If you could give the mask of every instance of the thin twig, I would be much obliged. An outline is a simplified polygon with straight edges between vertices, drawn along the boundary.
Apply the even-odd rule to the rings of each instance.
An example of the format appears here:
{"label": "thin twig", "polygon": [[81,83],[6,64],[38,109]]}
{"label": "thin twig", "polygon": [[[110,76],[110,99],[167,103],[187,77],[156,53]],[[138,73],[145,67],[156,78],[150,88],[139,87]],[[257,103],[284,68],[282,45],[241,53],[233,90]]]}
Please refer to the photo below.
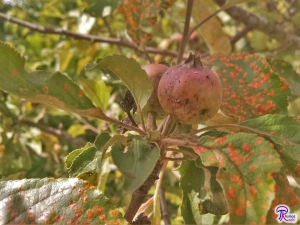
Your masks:
{"label": "thin twig", "polygon": [[37,123],[35,123],[31,121],[23,119],[22,118],[19,122],[22,124],[29,125],[27,126],[35,127],[39,129],[44,132],[51,134],[62,140],[73,143],[79,147],[82,147],[86,145],[87,143],[86,141],[80,138],[75,138],[65,131],[56,129],[43,124]]}
{"label": "thin twig", "polygon": [[165,123],[168,118],[169,117],[165,117],[161,122],[158,127],[157,130],[158,131],[160,131],[161,132]]}
{"label": "thin twig", "polygon": [[161,135],[163,138],[166,134],[167,129],[169,125],[171,119],[170,115],[168,115],[166,121],[165,120],[164,125]]}
{"label": "thin twig", "polygon": [[183,36],[181,43],[180,49],[179,52],[177,59],[177,64],[179,64],[182,60],[185,49],[185,47],[189,39],[190,35],[189,29],[191,16],[192,12],[192,8],[193,6],[194,0],[188,0],[187,4],[187,8],[185,22]]}
{"label": "thin twig", "polygon": [[90,124],[82,117],[81,116],[74,113],[73,115],[80,121],[85,125],[86,125],[87,128],[92,131],[98,134],[100,134],[100,131],[96,128]]}
{"label": "thin twig", "polygon": [[[108,30],[111,38],[112,36],[113,38],[113,33],[111,29],[110,25],[107,20],[107,17],[103,17],[102,20],[103,18],[104,23]],[[122,49],[118,44],[117,47],[121,54],[123,54]]]}
{"label": "thin twig", "polygon": [[223,10],[222,8],[216,11],[201,22],[199,24],[192,28],[190,32],[189,33],[190,35],[195,31],[206,22],[209,20],[221,11]]}
{"label": "thin twig", "polygon": [[238,41],[245,36],[246,36],[247,33],[253,29],[254,28],[248,27],[250,26],[246,26],[242,29],[244,30],[242,30],[235,35],[235,36],[230,39],[231,46],[232,45],[233,45]]}
{"label": "thin twig", "polygon": [[159,197],[161,209],[162,215],[164,222],[165,225],[171,225],[171,222],[170,215],[167,208],[167,202],[165,196],[165,191],[163,187],[162,185],[159,193]]}
{"label": "thin twig", "polygon": [[224,128],[237,128],[248,131],[253,133],[257,133],[259,132],[254,129],[240,125],[236,124],[220,124],[218,125],[210,126],[191,132],[192,136],[194,134],[195,136],[195,134],[209,130],[210,130],[223,127]]}
{"label": "thin twig", "polygon": [[197,158],[198,156],[198,155],[185,150],[172,148],[167,148],[166,151],[169,151],[178,152],[191,157],[193,158]]}
{"label": "thin twig", "polygon": [[154,62],[153,61],[149,54],[145,45],[143,45],[143,48],[146,56],[150,63],[150,64]]}
{"label": "thin twig", "polygon": [[[259,17],[247,11],[246,11],[239,7],[234,6],[225,10],[232,18],[243,23],[247,26],[251,27],[254,29],[259,30],[264,33],[275,39],[277,39],[283,45],[287,46],[292,47],[295,49],[300,49],[300,36],[293,34],[285,32],[285,29],[281,26],[277,24],[270,22],[267,20]],[[222,6],[225,2],[225,0],[214,0],[218,5]]]}
{"label": "thin twig", "polygon": [[[100,42],[107,43],[130,48],[136,51],[139,51],[137,46],[136,44],[125,41],[119,38],[113,38],[101,37],[94,35],[86,34],[82,34],[68,30],[65,30],[61,28],[52,28],[46,27],[33,23],[18,19],[14,17],[12,17],[0,12],[0,18],[24,27],[30,28],[30,29],[41,33],[48,34],[54,34],[63,35],[75,38],[76,39],[87,40],[93,42]],[[167,50],[163,50],[156,48],[150,47],[146,48],[149,53],[159,54],[167,56],[176,57],[177,57],[179,53],[171,51]]]}
{"label": "thin twig", "polygon": [[128,124],[118,121],[109,117],[102,118],[102,117],[98,119],[104,120],[108,122],[113,123],[119,126],[121,126],[127,129],[127,130],[134,131],[138,133],[143,136],[147,136],[148,134],[148,133],[142,130],[137,127],[132,126]]}
{"label": "thin twig", "polygon": [[143,203],[145,198],[147,195],[150,188],[159,177],[158,176],[160,170],[162,165],[160,161],[158,161],[154,169],[150,175],[144,183],[138,189],[133,192],[131,201],[129,206],[125,214],[124,218],[130,223],[132,223],[133,219],[135,216],[138,210]]}
{"label": "thin twig", "polygon": [[184,158],[176,158],[166,157],[162,157],[162,161],[178,161],[187,160]]}

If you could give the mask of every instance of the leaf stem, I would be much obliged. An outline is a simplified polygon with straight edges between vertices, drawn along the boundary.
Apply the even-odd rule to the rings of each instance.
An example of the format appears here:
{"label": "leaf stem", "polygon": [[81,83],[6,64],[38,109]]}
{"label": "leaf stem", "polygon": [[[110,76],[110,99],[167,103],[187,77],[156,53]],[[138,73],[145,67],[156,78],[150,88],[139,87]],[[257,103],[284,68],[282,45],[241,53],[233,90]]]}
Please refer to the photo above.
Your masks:
{"label": "leaf stem", "polygon": [[236,124],[218,124],[220,125],[216,125],[203,128],[195,131],[190,134],[195,134],[205,131],[214,129],[222,127],[227,128],[239,128],[244,130],[249,131],[253,133],[259,133],[260,135],[260,132],[254,129],[240,125]]}
{"label": "leaf stem", "polygon": [[137,106],[140,108],[138,109],[139,111],[139,115],[141,122],[143,131],[146,133],[147,133],[147,132],[144,120],[141,108],[140,107],[141,106]]}
{"label": "leaf stem", "polygon": [[101,117],[102,118],[97,118],[103,120],[104,120],[108,122],[113,123],[117,125],[121,126],[129,130],[137,132],[143,136],[147,136],[148,135],[147,132],[146,132],[142,130],[137,127],[132,126],[122,122],[116,120],[106,116],[105,118]]}
{"label": "leaf stem", "polygon": [[179,64],[182,60],[186,45],[189,39],[190,35],[189,28],[190,24],[190,20],[192,12],[192,8],[193,6],[194,0],[188,0],[187,7],[185,22],[183,36],[181,44],[180,49],[177,60],[177,64]]}
{"label": "leaf stem", "polygon": [[162,131],[161,136],[164,137],[166,133],[168,126],[170,122],[170,118],[171,120],[170,115],[168,115],[166,121],[164,122],[164,126]]}
{"label": "leaf stem", "polygon": [[[162,180],[167,165],[169,161],[168,159],[165,161],[164,161],[161,169],[159,174],[159,178],[156,185],[155,193],[153,199],[154,199],[153,208],[153,219],[154,225],[158,225],[156,221],[158,219],[159,219],[157,214],[156,214],[158,206],[159,200],[159,193],[161,188]],[[168,157],[172,155],[172,152],[167,152],[166,157]]]}

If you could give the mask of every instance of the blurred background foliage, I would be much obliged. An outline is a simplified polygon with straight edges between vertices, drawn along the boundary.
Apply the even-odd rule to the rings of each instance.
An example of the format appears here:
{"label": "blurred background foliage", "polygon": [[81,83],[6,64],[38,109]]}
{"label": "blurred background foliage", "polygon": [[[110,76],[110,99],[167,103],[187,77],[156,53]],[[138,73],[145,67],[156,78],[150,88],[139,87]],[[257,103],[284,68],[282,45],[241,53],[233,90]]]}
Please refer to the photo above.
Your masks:
{"label": "blurred background foliage", "polygon": [[[80,147],[62,135],[55,136],[47,131],[49,127],[67,134],[74,138],[79,138],[89,142],[93,142],[98,133],[105,131],[112,133],[118,133],[117,127],[102,121],[82,117],[70,114],[55,108],[22,100],[15,96],[0,91],[0,181],[28,178],[58,177],[69,177],[63,162],[67,154]],[[63,35],[39,33],[11,22],[0,19],[0,40],[4,41],[15,47],[27,60],[25,69],[29,71],[36,70],[59,71],[64,73],[80,86],[95,105],[101,107],[108,116],[121,120],[127,116],[118,105],[125,92],[125,87],[112,73],[97,71],[84,71],[85,65],[96,60],[112,54],[122,54],[134,58],[143,66],[150,64],[144,52],[122,46],[99,42],[80,40]],[[128,27],[124,18],[117,8],[119,1],[115,0],[88,1],[72,0],[0,0],[0,12],[16,18],[50,28],[60,28],[83,34],[90,34],[102,37],[118,38],[132,42],[127,32]],[[300,65],[300,51],[288,47],[274,38],[254,29],[250,29],[236,41],[234,38],[245,28],[244,24],[233,19],[225,12],[221,12],[193,33],[188,43],[187,51],[197,52],[204,56],[215,53],[244,52],[257,54],[277,61],[278,69],[290,69],[292,76],[288,78],[295,85],[289,108],[291,115],[300,115],[299,81]],[[160,11],[157,17],[157,23],[153,26],[144,29],[153,35],[153,39],[146,46],[166,50],[178,51],[183,32],[186,9],[186,2],[182,0],[177,0],[171,8],[166,11]],[[269,0],[239,5],[244,9],[270,22],[281,25],[285,32],[300,36],[300,0]],[[111,201],[124,213],[130,199],[129,195],[122,194],[123,178],[111,161],[107,160],[102,169],[100,188]],[[179,173],[173,169],[179,166],[179,162],[170,162],[164,177],[163,185],[172,222],[183,223],[178,210],[181,203],[181,191],[179,187]],[[194,9],[191,22],[192,27],[218,9],[218,5],[212,0],[199,1],[194,2]],[[176,62],[175,58],[161,54],[149,54],[156,63],[164,60],[171,64]],[[17,123],[21,118],[30,121],[35,125]],[[149,198],[154,194],[154,188],[149,191]],[[86,7],[87,3],[93,7]],[[42,128],[35,124],[42,124]]]}

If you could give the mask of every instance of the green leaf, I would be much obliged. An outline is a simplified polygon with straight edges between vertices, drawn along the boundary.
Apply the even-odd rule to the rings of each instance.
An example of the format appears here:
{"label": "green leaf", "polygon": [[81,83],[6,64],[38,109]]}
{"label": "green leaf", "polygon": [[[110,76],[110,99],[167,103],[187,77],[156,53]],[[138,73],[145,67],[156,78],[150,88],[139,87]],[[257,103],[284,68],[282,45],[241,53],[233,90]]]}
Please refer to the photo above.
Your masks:
{"label": "green leaf", "polygon": [[81,153],[73,160],[71,165],[68,169],[68,173],[70,174],[70,177],[74,177],[80,174],[84,169],[94,158],[98,150],[95,147],[91,146],[87,146],[89,147],[85,147]]}
{"label": "green leaf", "polygon": [[103,156],[108,148],[114,144],[118,142],[123,143],[125,146],[127,143],[127,138],[120,135],[116,135],[111,138],[109,133],[104,132],[97,136],[93,146],[89,144],[83,148],[72,152],[66,157],[65,164],[71,177],[77,177],[81,179],[86,180],[92,185],[96,185],[101,174],[101,170],[102,166]]}
{"label": "green leaf", "polygon": [[84,11],[94,17],[101,17],[106,16],[108,15],[106,11],[107,10],[109,10],[110,14],[117,8],[119,1],[120,0],[100,0],[102,1],[96,0],[82,0],[83,4],[84,8],[85,7]]}
{"label": "green leaf", "polygon": [[5,102],[5,101],[0,100],[0,112],[4,114],[6,117],[10,117],[11,118],[15,121],[17,120],[17,116],[12,113],[8,108]]}
{"label": "green leaf", "polygon": [[281,113],[286,113],[288,104],[287,98],[290,94],[290,90],[287,83],[283,80],[270,69],[266,59],[253,54],[235,53],[227,55],[218,54],[205,58],[209,63],[209,65],[214,67],[218,76],[220,77],[223,88],[223,99],[221,109],[223,113],[229,116],[239,116],[241,121],[248,119],[254,118],[268,114]]}
{"label": "green leaf", "polygon": [[104,81],[100,79],[101,80],[93,80],[81,78],[80,80],[80,84],[81,84],[85,93],[94,104],[95,106],[99,107],[103,110],[106,111],[106,109],[107,109],[110,96],[110,92]]}
{"label": "green leaf", "polygon": [[14,139],[14,135],[10,138],[8,138],[5,132],[1,132],[0,135],[0,173],[2,176],[6,176],[23,171],[28,171],[30,170],[32,166],[32,162],[30,156],[28,152],[18,139]]}
{"label": "green leaf", "polygon": [[13,48],[1,41],[0,42],[0,89],[28,100],[34,102],[42,103],[50,105],[66,111],[72,112],[80,115],[93,117],[101,119],[106,118],[106,116],[100,108],[96,108],[93,104],[73,81],[66,76],[58,72],[52,74],[46,71],[33,71],[28,73],[24,68],[25,59],[20,56]]}
{"label": "green leaf", "polygon": [[118,224],[125,223],[124,219],[122,219],[122,215],[109,201],[100,191],[94,189],[88,182],[80,180],[76,178],[72,179],[61,179],[55,180],[48,177],[43,179],[27,179],[12,181],[0,182],[0,204],[2,215],[0,218],[0,224],[55,224],[59,223],[68,224],[107,224],[111,223]]}
{"label": "green leaf", "polygon": [[148,40],[152,39],[152,35],[142,30],[141,27],[147,27],[155,25],[157,19],[157,15],[161,10],[170,8],[176,0],[150,0],[152,1],[144,0],[137,1],[133,0],[124,1],[124,4],[118,8],[120,13],[124,16],[125,19],[128,24],[128,33],[134,42],[139,46],[143,44]]}
{"label": "green leaf", "polygon": [[282,160],[291,173],[298,178],[300,175],[300,151],[299,153],[300,145],[300,141],[299,137],[300,131],[300,121],[295,119],[291,116],[275,115],[266,115],[258,118],[246,121],[240,124],[241,125],[252,128],[255,132],[260,134],[265,135],[271,139],[275,144],[275,148],[281,156]]}
{"label": "green leaf", "polygon": [[288,205],[290,208],[294,206],[298,206],[299,209],[299,198],[294,192],[294,191],[289,182],[287,176],[283,170],[273,175],[274,178],[276,182],[275,189],[275,197],[273,201],[270,209],[267,216],[267,224],[276,224],[278,223],[277,219],[279,215],[274,212],[275,207],[280,204]]}
{"label": "green leaf", "polygon": [[180,182],[180,186],[183,192],[183,198],[181,206],[181,214],[184,218],[185,224],[212,224],[214,215],[208,214],[204,215],[200,215],[198,209],[198,205],[201,201],[201,200],[205,198],[207,194],[206,190],[204,189],[205,175],[203,169],[196,166],[194,161],[183,161],[177,169],[181,175]]}
{"label": "green leaf", "polygon": [[107,143],[111,138],[110,134],[106,132],[104,132],[102,133],[96,137],[96,138],[94,142],[95,147],[100,151],[102,150],[102,149]]}
{"label": "green leaf", "polygon": [[106,57],[97,64],[88,64],[86,67],[87,70],[99,69],[102,70],[109,70],[115,73],[125,84],[131,92],[136,102],[139,113],[141,114],[141,110],[146,104],[148,100],[152,93],[153,87],[152,89],[152,84],[147,74],[136,61],[132,58],[128,58],[122,55],[114,55]]}
{"label": "green leaf", "polygon": [[123,187],[124,191],[133,191],[142,185],[151,173],[155,166],[157,161],[160,156],[160,152],[159,147],[155,144],[150,144],[144,139],[138,136],[133,136],[127,151],[124,154],[124,146],[118,143],[113,146],[111,152],[112,158],[114,163],[118,168],[125,178],[124,186]]}
{"label": "green leaf", "polygon": [[209,167],[214,161],[219,165],[219,170],[216,176],[218,181],[224,189],[228,204],[230,217],[231,221],[238,224],[250,224],[252,221],[258,224],[266,222],[267,213],[275,196],[275,182],[272,176],[275,172],[280,171],[282,164],[278,153],[272,148],[270,143],[255,134],[237,133],[239,134],[229,135],[219,138],[215,138],[206,136],[200,139],[199,144],[203,147],[194,147],[194,149],[200,156],[204,165]]}
{"label": "green leaf", "polygon": [[90,148],[90,144],[88,144],[83,148],[72,151],[70,154],[69,153],[65,160],[65,165],[68,170],[71,166],[74,159],[84,151],[84,149],[88,148],[89,146]]}
{"label": "green leaf", "polygon": [[300,96],[300,87],[299,89],[300,83],[300,76],[293,68],[291,64],[282,60],[271,58],[270,59],[269,57],[268,62],[270,65],[279,76],[285,79],[286,82],[288,83],[291,90],[292,95],[296,96]]}

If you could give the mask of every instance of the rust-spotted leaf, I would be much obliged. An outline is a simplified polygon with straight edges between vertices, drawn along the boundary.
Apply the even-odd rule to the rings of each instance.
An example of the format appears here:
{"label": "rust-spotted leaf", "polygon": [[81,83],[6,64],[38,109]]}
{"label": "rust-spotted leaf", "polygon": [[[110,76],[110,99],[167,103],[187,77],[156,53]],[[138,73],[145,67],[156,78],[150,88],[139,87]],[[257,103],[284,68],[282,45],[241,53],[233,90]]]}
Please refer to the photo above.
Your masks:
{"label": "rust-spotted leaf", "polygon": [[[282,165],[279,155],[272,147],[270,143],[255,134],[238,133],[238,134],[223,136],[225,137],[215,138],[206,136],[200,139],[199,143],[204,147],[200,152],[195,148],[195,152],[198,152],[205,166],[211,165],[212,157],[219,165],[219,170],[217,174],[217,179],[221,184],[225,192],[225,196],[229,207],[230,220],[238,224],[265,223],[267,214],[275,195],[274,191],[275,183],[273,176],[275,172],[279,171]],[[204,156],[209,153],[209,157]],[[207,151],[202,150],[205,148]]]}
{"label": "rust-spotted leaf", "polygon": [[141,27],[147,27],[155,25],[157,19],[157,15],[160,10],[170,8],[176,0],[124,0],[123,5],[118,8],[120,13],[122,13],[128,25],[128,34],[136,44],[140,45],[144,43],[148,40],[152,38],[152,35],[142,30]]}
{"label": "rust-spotted leaf", "polygon": [[276,182],[275,189],[275,197],[273,201],[272,202],[271,207],[268,213],[267,218],[267,224],[276,224],[277,222],[277,218],[280,216],[274,212],[275,207],[280,204],[288,205],[290,208],[295,207],[299,207],[299,198],[295,193],[292,186],[290,184],[286,174],[282,171],[279,172],[273,175],[273,179],[274,178]]}
{"label": "rust-spotted leaf", "polygon": [[300,76],[293,68],[291,64],[282,60],[272,58],[268,58],[268,62],[272,68],[280,77],[284,78],[287,83],[288,83],[290,88],[291,88],[291,92],[294,97],[299,97],[300,95],[300,87],[299,89],[300,83]]}
{"label": "rust-spotted leaf", "polygon": [[217,75],[221,78],[223,89],[223,99],[221,109],[227,116],[238,116],[242,122],[246,119],[254,118],[268,114],[282,113],[286,113],[288,104],[287,97],[291,92],[287,84],[284,79],[275,74],[273,70],[269,66],[266,59],[253,54],[235,53],[228,55],[217,54],[204,59],[210,66],[215,68]]}
{"label": "rust-spotted leaf", "polygon": [[255,132],[259,134],[268,136],[275,144],[271,145],[277,150],[281,157],[284,163],[291,173],[293,175],[298,179],[300,175],[300,155],[299,151],[300,145],[300,141],[299,137],[300,131],[300,121],[290,116],[278,115],[268,115],[243,122],[241,125],[249,127]]}
{"label": "rust-spotted leaf", "polygon": [[0,89],[28,100],[34,102],[42,103],[57,107],[57,108],[85,116],[95,117],[100,119],[107,118],[100,108],[96,108],[91,101],[73,81],[66,76],[59,72],[52,73],[45,71],[33,71],[29,73],[24,69],[25,59],[11,47],[0,40]]}
{"label": "rust-spotted leaf", "polygon": [[86,181],[83,181],[76,178],[70,179],[59,179],[55,180],[50,178],[42,179],[27,179],[12,181],[0,182],[0,210],[1,214],[0,221],[1,224],[121,224],[125,222],[122,217],[122,215],[99,190],[97,190]]}

